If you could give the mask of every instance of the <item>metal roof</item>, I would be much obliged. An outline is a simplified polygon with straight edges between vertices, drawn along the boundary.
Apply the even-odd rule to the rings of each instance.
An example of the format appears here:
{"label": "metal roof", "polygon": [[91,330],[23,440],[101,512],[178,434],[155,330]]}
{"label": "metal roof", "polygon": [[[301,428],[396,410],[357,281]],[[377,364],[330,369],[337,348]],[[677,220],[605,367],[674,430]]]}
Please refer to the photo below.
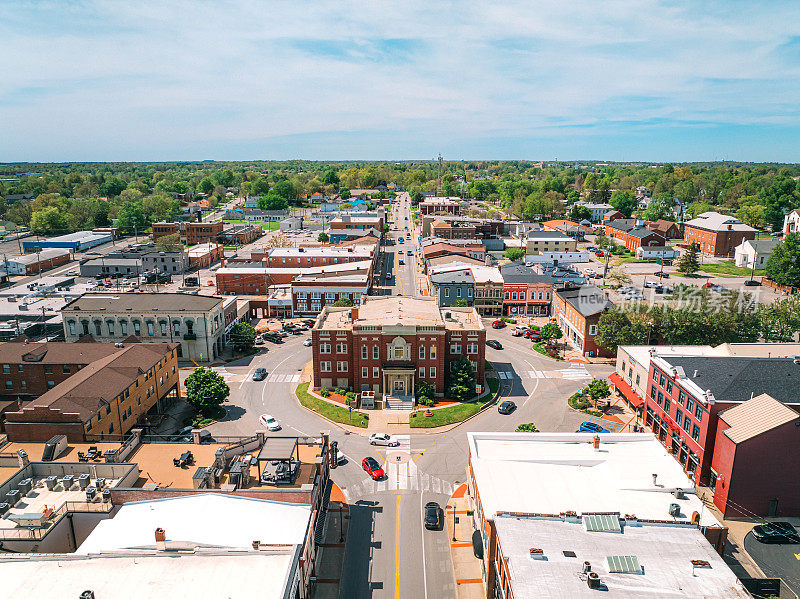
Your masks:
{"label": "metal roof", "polygon": [[724,411],[720,415],[721,419],[731,427],[723,432],[735,443],[741,443],[782,425],[800,418],[800,414],[768,395],[764,393],[739,405]]}

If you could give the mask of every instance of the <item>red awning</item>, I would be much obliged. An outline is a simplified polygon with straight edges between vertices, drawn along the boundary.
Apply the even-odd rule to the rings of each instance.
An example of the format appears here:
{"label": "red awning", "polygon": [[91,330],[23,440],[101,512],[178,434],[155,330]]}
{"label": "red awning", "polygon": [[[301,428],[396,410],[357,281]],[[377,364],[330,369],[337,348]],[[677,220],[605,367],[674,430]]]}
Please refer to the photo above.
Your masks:
{"label": "red awning", "polygon": [[624,381],[618,373],[615,372],[610,374],[608,378],[623,395],[633,406],[635,408],[641,407],[644,403],[643,399]]}

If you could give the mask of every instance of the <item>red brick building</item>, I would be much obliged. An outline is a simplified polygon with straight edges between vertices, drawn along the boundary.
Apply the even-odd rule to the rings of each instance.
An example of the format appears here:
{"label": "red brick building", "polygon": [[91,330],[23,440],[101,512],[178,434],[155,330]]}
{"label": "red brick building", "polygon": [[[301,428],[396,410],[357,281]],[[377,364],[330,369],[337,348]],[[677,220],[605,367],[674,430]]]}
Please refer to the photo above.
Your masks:
{"label": "red brick building", "polygon": [[371,277],[373,266],[373,262],[366,260],[356,262],[331,265],[322,267],[302,266],[273,267],[253,266],[232,266],[219,268],[216,272],[216,279],[217,293],[224,295],[262,295],[267,293],[268,288],[277,285],[288,285],[297,277],[302,274],[319,274],[323,272],[331,274],[361,274],[366,273]]}
{"label": "red brick building", "polygon": [[376,398],[384,398],[388,407],[411,408],[417,390],[422,383],[433,386],[437,395],[444,395],[451,364],[466,357],[474,365],[477,384],[483,384],[486,331],[475,308],[454,308],[440,309],[433,298],[396,297],[364,297],[359,308],[324,308],[312,330],[313,350],[313,383],[316,388],[343,388],[361,392],[373,392]]}
{"label": "red brick building", "polygon": [[757,230],[745,224],[735,217],[712,212],[707,212],[685,223],[684,240],[686,244],[697,244],[702,253],[715,256],[733,256],[735,248],[745,241],[755,239]]}
{"label": "red brick building", "polygon": [[171,222],[173,223],[160,222],[152,224],[152,236],[154,241],[163,236],[179,233],[182,242],[188,245],[195,245],[200,243],[217,242],[218,238],[223,231],[224,225],[221,221],[216,222]]}
{"label": "red brick building", "polygon": [[443,214],[456,215],[460,215],[460,198],[454,197],[429,197],[419,204],[419,210],[421,215]]}
{"label": "red brick building", "polygon": [[593,286],[585,286],[577,288],[555,291],[553,298],[553,311],[557,318],[557,323],[562,330],[566,341],[577,349],[585,356],[612,356],[611,352],[596,343],[597,326],[600,316],[604,312],[613,308],[613,303],[609,301],[602,290]]}
{"label": "red brick building", "polygon": [[537,274],[530,268],[526,267],[522,261],[517,261],[500,266],[500,273],[503,279],[503,316],[520,316],[524,315],[539,316],[549,316],[551,312],[553,289],[553,280],[550,276]]}
{"label": "red brick building", "polygon": [[661,234],[639,225],[629,223],[625,221],[612,221],[605,224],[605,232],[607,236],[621,241],[628,249],[635,252],[639,247],[662,246],[666,246],[666,238]]}
{"label": "red brick building", "polygon": [[[651,358],[645,399],[644,424],[648,426],[696,483],[711,488],[715,503],[727,514],[741,513],[739,506],[747,506],[747,510],[759,515],[796,513],[800,507],[800,487],[795,484],[787,486],[784,481],[796,481],[800,473],[795,465],[789,465],[784,457],[800,444],[800,430],[796,425],[785,408],[797,413],[800,408],[800,398],[796,391],[796,378],[800,367],[788,358],[716,357],[659,355],[655,350]],[[762,467],[771,462],[782,474],[768,485],[760,472],[776,472]],[[747,490],[748,485],[757,487],[757,493]],[[772,401],[763,400],[762,394],[767,394]]]}
{"label": "red brick building", "polygon": [[337,264],[344,264],[354,262],[360,262],[368,260],[373,261],[376,257],[377,244],[349,244],[343,247],[335,246],[301,247],[280,247],[269,250],[265,258],[267,267],[278,267],[282,268],[295,267],[318,267]]}
{"label": "red brick building", "polygon": [[679,226],[674,222],[662,219],[646,223],[646,228],[651,231],[658,233],[668,239],[681,239],[683,236]]}

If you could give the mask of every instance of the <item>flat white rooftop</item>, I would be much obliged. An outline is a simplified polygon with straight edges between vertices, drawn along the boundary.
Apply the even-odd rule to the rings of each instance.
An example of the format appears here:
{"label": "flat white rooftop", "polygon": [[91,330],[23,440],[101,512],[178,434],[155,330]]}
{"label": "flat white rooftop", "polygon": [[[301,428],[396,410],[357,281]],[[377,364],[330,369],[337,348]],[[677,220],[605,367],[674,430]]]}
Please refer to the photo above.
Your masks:
{"label": "flat white rooftop", "polygon": [[306,247],[295,248],[289,247],[280,247],[271,249],[268,253],[270,258],[291,257],[359,257],[363,259],[370,257],[374,251],[376,246],[375,244],[359,244],[342,247],[334,246]]}
{"label": "flat white rooftop", "polygon": [[19,554],[15,557],[0,557],[0,599],[24,598],[29,599],[50,599],[54,597],[78,598],[85,590],[92,590],[96,598],[139,599],[146,597],[201,597],[205,599],[223,599],[246,597],[257,597],[265,599],[282,599],[293,559],[293,551],[288,548],[281,552],[215,553],[189,553],[174,551],[147,554],[94,556]]}
{"label": "flat white rooftop", "polygon": [[114,518],[100,522],[75,553],[82,555],[139,548],[155,548],[155,528],[164,528],[167,541],[200,546],[230,549],[250,549],[254,540],[271,545],[280,544],[303,545],[311,517],[311,506],[210,493],[203,493],[173,498],[128,503],[122,506]]}
{"label": "flat white rooftop", "polygon": [[[590,589],[582,569],[585,561],[590,563],[592,571],[599,575],[603,595],[617,599],[648,597],[737,599],[751,597],[697,527],[685,524],[670,525],[623,521],[618,532],[588,531],[578,518],[525,518],[502,516],[495,520],[499,544],[509,569],[511,587],[516,598],[568,599],[598,596],[598,590]],[[619,562],[607,560],[613,556],[627,556],[628,572],[617,572]],[[537,560],[531,557],[530,548],[542,549],[541,557]],[[706,561],[709,566],[693,567],[692,560]]]}
{"label": "flat white rooftop", "polygon": [[[635,515],[641,519],[672,521],[689,521],[696,510],[704,527],[720,524],[694,493],[694,486],[677,462],[651,433],[600,434],[600,450],[593,449],[593,433],[467,433],[471,462],[485,516],[491,520],[499,511],[533,514],[557,514],[567,511],[582,513],[608,512]],[[668,512],[672,503],[680,505],[680,514],[674,518]],[[676,488],[685,491],[681,500],[672,493]]]}

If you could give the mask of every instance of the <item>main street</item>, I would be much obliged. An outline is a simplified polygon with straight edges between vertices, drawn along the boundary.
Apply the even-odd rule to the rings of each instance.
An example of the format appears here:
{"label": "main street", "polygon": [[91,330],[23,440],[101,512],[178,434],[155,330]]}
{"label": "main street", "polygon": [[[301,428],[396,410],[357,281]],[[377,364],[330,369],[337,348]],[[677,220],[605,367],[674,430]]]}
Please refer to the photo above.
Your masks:
{"label": "main street", "polygon": [[[304,366],[311,360],[311,348],[302,345],[308,334],[288,336],[283,344],[268,344],[256,355],[215,368],[231,386],[226,419],[209,427],[213,435],[248,435],[263,428],[257,420],[264,412],[273,416],[283,425],[280,434],[316,435],[327,429],[348,460],[331,474],[350,504],[350,521],[345,562],[340,587],[342,597],[455,598],[455,582],[446,531],[427,531],[423,524],[423,505],[432,500],[444,506],[455,489],[466,480],[467,452],[466,431],[514,431],[518,424],[533,422],[541,431],[574,431],[586,417],[567,408],[566,398],[594,377],[605,377],[611,370],[609,366],[560,362],[533,351],[530,340],[512,337],[508,327],[495,331],[486,319],[487,337],[501,342],[504,350],[486,349],[486,357],[500,377],[502,398],[514,401],[518,407],[511,415],[501,415],[493,407],[447,432],[415,432],[398,435],[401,445],[395,448],[370,447],[366,429],[360,434],[350,433],[300,406],[294,393]],[[417,295],[417,248],[407,193],[400,194],[394,205],[399,205],[387,236],[393,244],[385,246],[378,266],[379,294]],[[361,460],[369,454],[382,463],[387,475],[383,481],[374,481],[361,469]],[[260,366],[268,372],[266,381],[252,381],[253,371]],[[391,283],[386,281],[386,272],[395,274]],[[413,238],[406,238],[406,226]]]}
{"label": "main street", "polygon": [[[575,431],[584,417],[568,409],[565,399],[595,376],[607,376],[610,366],[561,363],[535,352],[527,340],[511,337],[509,329],[489,330],[489,338],[500,340],[504,350],[487,349],[487,359],[497,372],[502,372],[502,395],[520,406],[512,415],[500,415],[494,407],[447,432],[414,433],[400,436],[402,446],[388,450],[369,446],[366,435],[351,434],[300,406],[294,394],[303,367],[311,358],[311,349],[301,344],[307,335],[289,336],[284,344],[270,344],[255,356],[215,368],[232,387],[225,420],[209,427],[213,435],[247,435],[261,429],[257,419],[262,412],[272,414],[284,428],[279,434],[317,435],[321,430],[329,430],[348,460],[333,472],[332,478],[344,492],[352,509],[346,559],[341,585],[341,597],[455,597],[454,580],[447,535],[444,531],[425,531],[422,521],[422,508],[427,501],[436,501],[444,507],[452,491],[465,481],[467,460],[466,431],[513,431],[519,423],[533,422],[541,431]],[[370,454],[384,464],[388,479],[378,482],[372,481],[360,467],[361,459]],[[261,366],[269,372],[265,381],[252,382],[252,372]]]}

